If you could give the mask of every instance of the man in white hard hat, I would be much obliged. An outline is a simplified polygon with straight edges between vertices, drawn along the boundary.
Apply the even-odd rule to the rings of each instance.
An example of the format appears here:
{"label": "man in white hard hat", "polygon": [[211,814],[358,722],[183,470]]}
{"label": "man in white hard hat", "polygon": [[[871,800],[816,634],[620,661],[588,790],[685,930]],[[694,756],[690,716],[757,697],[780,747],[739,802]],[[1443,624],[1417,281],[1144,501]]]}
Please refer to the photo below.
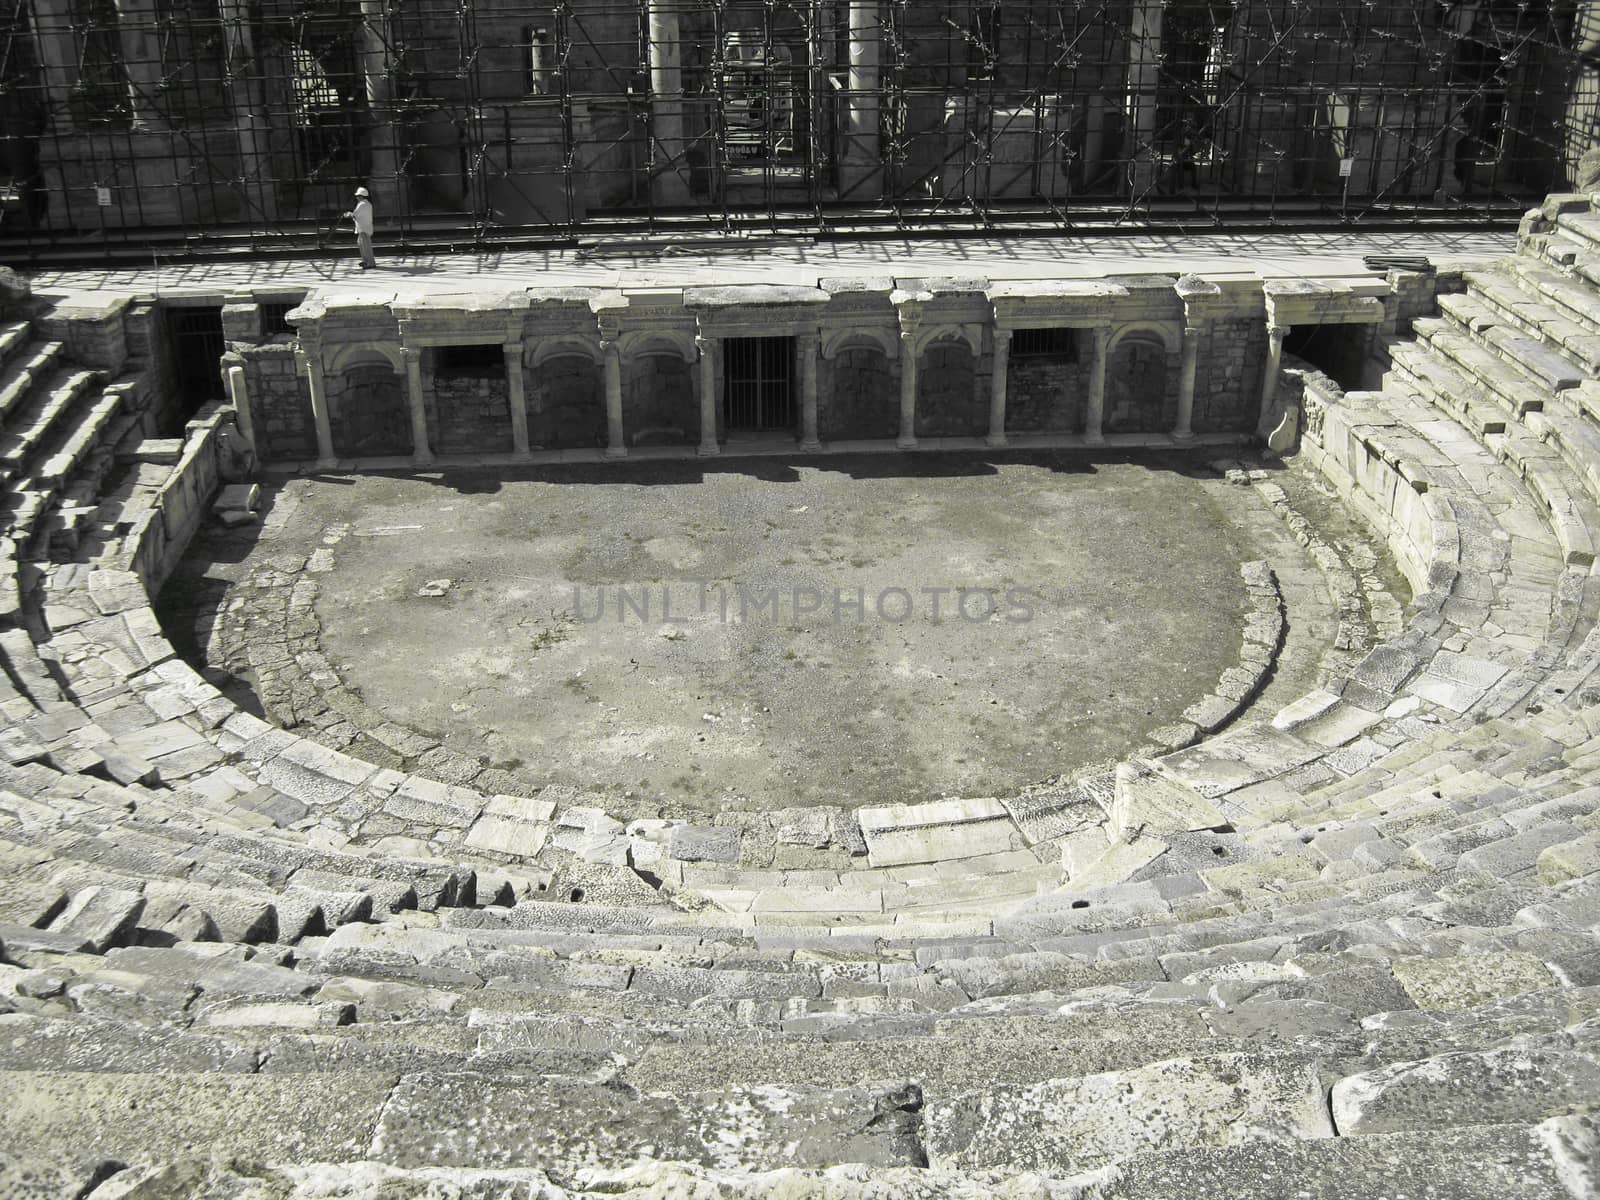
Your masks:
{"label": "man in white hard hat", "polygon": [[355,192],[356,201],[352,210],[346,212],[344,216],[353,220],[360,252],[362,269],[371,269],[377,267],[373,251],[372,238],[374,226],[373,210],[366,187],[358,187]]}

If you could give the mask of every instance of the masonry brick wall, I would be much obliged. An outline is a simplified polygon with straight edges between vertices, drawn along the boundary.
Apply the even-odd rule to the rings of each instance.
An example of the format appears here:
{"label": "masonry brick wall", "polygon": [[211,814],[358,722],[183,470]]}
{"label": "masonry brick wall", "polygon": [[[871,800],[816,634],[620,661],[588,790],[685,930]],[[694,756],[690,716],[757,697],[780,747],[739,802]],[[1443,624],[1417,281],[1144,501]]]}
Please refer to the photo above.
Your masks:
{"label": "masonry brick wall", "polygon": [[1254,430],[1259,402],[1261,377],[1267,346],[1264,325],[1258,316],[1214,320],[1201,347],[1197,368],[1192,428],[1195,433],[1249,432]]}
{"label": "masonry brick wall", "polygon": [[308,384],[296,371],[295,358],[292,347],[284,345],[244,349],[242,353],[246,375],[246,384],[251,406],[257,457],[263,462],[315,459],[317,455],[317,440]]}
{"label": "masonry brick wall", "polygon": [[425,392],[430,444],[436,454],[508,453],[513,447],[510,419],[508,383],[503,375],[484,373],[436,375]]}
{"label": "masonry brick wall", "polygon": [[1017,432],[1079,433],[1083,432],[1087,387],[1087,367],[1081,362],[1075,362],[1064,356],[1013,356],[1009,359],[1007,375],[1006,429]]}

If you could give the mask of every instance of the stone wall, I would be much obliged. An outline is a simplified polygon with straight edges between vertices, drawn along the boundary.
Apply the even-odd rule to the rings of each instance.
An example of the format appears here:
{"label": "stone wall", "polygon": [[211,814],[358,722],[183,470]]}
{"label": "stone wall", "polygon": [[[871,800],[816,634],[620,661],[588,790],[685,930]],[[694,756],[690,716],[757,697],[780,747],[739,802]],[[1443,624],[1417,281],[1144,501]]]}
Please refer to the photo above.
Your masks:
{"label": "stone wall", "polygon": [[414,442],[405,379],[386,362],[357,364],[328,376],[326,383],[331,431],[335,455],[341,458],[388,456],[408,456],[413,452]]}
{"label": "stone wall", "polygon": [[1088,379],[1086,365],[1065,355],[1013,356],[1007,365],[1006,430],[1020,433],[1047,433],[1080,434],[1084,427]]}
{"label": "stone wall", "polygon": [[129,355],[123,318],[130,303],[126,297],[107,298],[90,293],[69,296],[56,304],[34,324],[44,337],[62,342],[71,361],[114,373],[120,371],[127,362]]}
{"label": "stone wall", "polygon": [[203,410],[187,427],[183,450],[177,464],[158,490],[145,521],[135,538],[131,565],[150,595],[155,595],[177,564],[207,514],[209,504],[219,485],[218,456],[218,428],[233,419],[229,407],[216,403]]}
{"label": "stone wall", "polygon": [[976,359],[965,341],[947,340],[934,343],[923,350],[919,364],[915,433],[920,437],[980,437],[987,432],[990,382],[987,365],[993,360],[988,353]]}
{"label": "stone wall", "polygon": [[629,445],[676,445],[697,443],[700,435],[699,409],[693,382],[694,365],[673,354],[645,354],[624,365],[624,404]]}
{"label": "stone wall", "polygon": [[[1460,282],[1446,274],[1396,273],[1407,294],[1395,295],[1384,280],[1363,278],[1220,284],[1156,274],[1030,283],[919,279],[917,291],[896,291],[893,279],[833,281],[798,300],[777,300],[759,285],[745,304],[735,295],[705,308],[705,298],[682,292],[640,299],[561,288],[465,304],[456,296],[334,302],[313,294],[295,309],[292,322],[306,351],[332,364],[325,381],[338,454],[371,453],[351,420],[389,424],[374,436],[392,454],[404,454],[407,423],[399,412],[404,380],[342,380],[358,364],[420,346],[431,450],[443,456],[514,450],[500,346],[549,347],[558,353],[524,372],[529,446],[538,449],[600,449],[609,441],[600,341],[609,336],[630,347],[622,356],[622,421],[626,445],[693,445],[699,443],[699,364],[678,357],[696,329],[709,338],[815,336],[830,354],[816,358],[817,430],[823,441],[890,440],[900,435],[901,332],[925,338],[918,365],[915,433],[923,437],[984,437],[989,431],[994,329],[1066,331],[1071,345],[1048,337],[1013,337],[1007,370],[1006,429],[1017,434],[1083,435],[1097,336],[1108,336],[1103,433],[1169,435],[1176,427],[1183,355],[1175,343],[1185,325],[1205,328],[1197,349],[1192,431],[1205,437],[1254,434],[1271,321],[1289,327],[1286,353],[1312,329],[1344,366],[1305,355],[1350,388],[1363,380],[1346,359],[1366,358],[1366,339]],[[310,431],[281,379],[264,412],[279,422],[265,430],[265,461],[314,458]],[[441,358],[440,346],[492,346],[494,355]],[[888,352],[863,334],[880,329],[895,338]],[[247,307],[234,296],[228,307],[242,330]],[[796,427],[802,408],[796,379]]]}
{"label": "stone wall", "polygon": [[549,449],[590,448],[605,446],[607,439],[607,421],[605,409],[602,366],[583,355],[573,354],[549,358],[527,376],[529,444]]}
{"label": "stone wall", "polygon": [[819,395],[818,408],[819,436],[826,440],[882,439],[896,437],[899,430],[899,383],[890,360],[876,346],[853,346],[840,350],[833,358],[819,363]]}
{"label": "stone wall", "polygon": [[1440,277],[1432,272],[1391,270],[1387,274],[1387,281],[1394,294],[1395,333],[1405,335],[1410,333],[1412,322],[1416,319],[1437,315],[1437,296],[1446,292],[1463,290],[1464,284],[1458,273],[1447,273],[1443,288],[1440,287]]}
{"label": "stone wall", "polygon": [[484,373],[462,373],[433,376],[430,386],[425,382],[424,393],[430,447],[439,454],[505,453],[513,448],[510,416],[508,382],[502,374]]}
{"label": "stone wall", "polygon": [[1455,521],[1449,505],[1428,492],[1426,483],[1406,478],[1398,468],[1399,457],[1383,442],[1389,428],[1381,414],[1364,408],[1364,392],[1343,393],[1327,376],[1312,370],[1303,371],[1303,401],[1305,413],[1300,453],[1337,487],[1342,500],[1360,513],[1384,535],[1419,604],[1434,584],[1429,571],[1436,549],[1455,538]]}
{"label": "stone wall", "polygon": [[257,458],[263,462],[310,460],[317,458],[317,441],[308,384],[297,372],[293,347],[285,345],[240,348],[245,372]]}
{"label": "stone wall", "polygon": [[1256,424],[1267,345],[1265,328],[1259,317],[1213,320],[1201,349],[1196,379],[1195,400],[1191,427],[1195,433],[1252,432]]}
{"label": "stone wall", "polygon": [[1123,339],[1111,350],[1107,365],[1104,425],[1105,433],[1150,433],[1170,431],[1175,425],[1177,410],[1178,365],[1176,356],[1168,353],[1158,336],[1134,334]]}

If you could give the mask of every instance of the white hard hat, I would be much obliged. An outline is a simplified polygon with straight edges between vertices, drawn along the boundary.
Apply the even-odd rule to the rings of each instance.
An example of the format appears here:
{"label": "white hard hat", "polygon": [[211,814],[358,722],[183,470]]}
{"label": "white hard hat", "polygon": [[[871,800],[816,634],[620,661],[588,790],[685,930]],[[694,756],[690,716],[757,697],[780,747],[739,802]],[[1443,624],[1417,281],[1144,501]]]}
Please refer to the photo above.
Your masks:
{"label": "white hard hat", "polygon": [[364,187],[358,187],[355,192],[356,197],[367,198],[369,194],[367,189]]}

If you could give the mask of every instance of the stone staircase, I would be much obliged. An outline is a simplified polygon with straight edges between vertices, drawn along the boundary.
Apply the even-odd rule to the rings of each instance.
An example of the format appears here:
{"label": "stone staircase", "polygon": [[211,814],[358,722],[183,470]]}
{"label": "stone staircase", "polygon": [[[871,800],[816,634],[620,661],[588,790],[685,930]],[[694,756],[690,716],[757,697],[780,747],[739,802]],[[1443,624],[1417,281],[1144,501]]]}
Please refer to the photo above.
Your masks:
{"label": "stone staircase", "polygon": [[[866,809],[723,814],[710,824],[606,812],[603,799],[560,787],[522,796],[432,778],[409,753],[382,767],[245,713],[173,650],[150,609],[151,555],[211,431],[198,425],[171,455],[132,454],[138,427],[88,381],[27,441],[74,371],[24,329],[6,330],[6,425],[12,542],[0,622],[0,1096],[0,1195],[81,1197],[572,1196],[1050,1197],[1077,1200],[1310,1197],[1573,1200],[1600,1187],[1600,683],[1600,581],[1596,581],[1600,219],[1585,198],[1556,197],[1525,223],[1516,258],[1477,273],[1385,349],[1381,390],[1309,389],[1302,461],[1389,541],[1415,593],[1403,618],[1295,512],[1288,478],[1237,462],[1218,466],[1278,514],[1313,555],[1349,635],[1312,692],[1175,750],[1159,747],[1017,796]],[[286,576],[281,622],[255,642],[259,667],[321,669],[295,631],[308,594]]]}

